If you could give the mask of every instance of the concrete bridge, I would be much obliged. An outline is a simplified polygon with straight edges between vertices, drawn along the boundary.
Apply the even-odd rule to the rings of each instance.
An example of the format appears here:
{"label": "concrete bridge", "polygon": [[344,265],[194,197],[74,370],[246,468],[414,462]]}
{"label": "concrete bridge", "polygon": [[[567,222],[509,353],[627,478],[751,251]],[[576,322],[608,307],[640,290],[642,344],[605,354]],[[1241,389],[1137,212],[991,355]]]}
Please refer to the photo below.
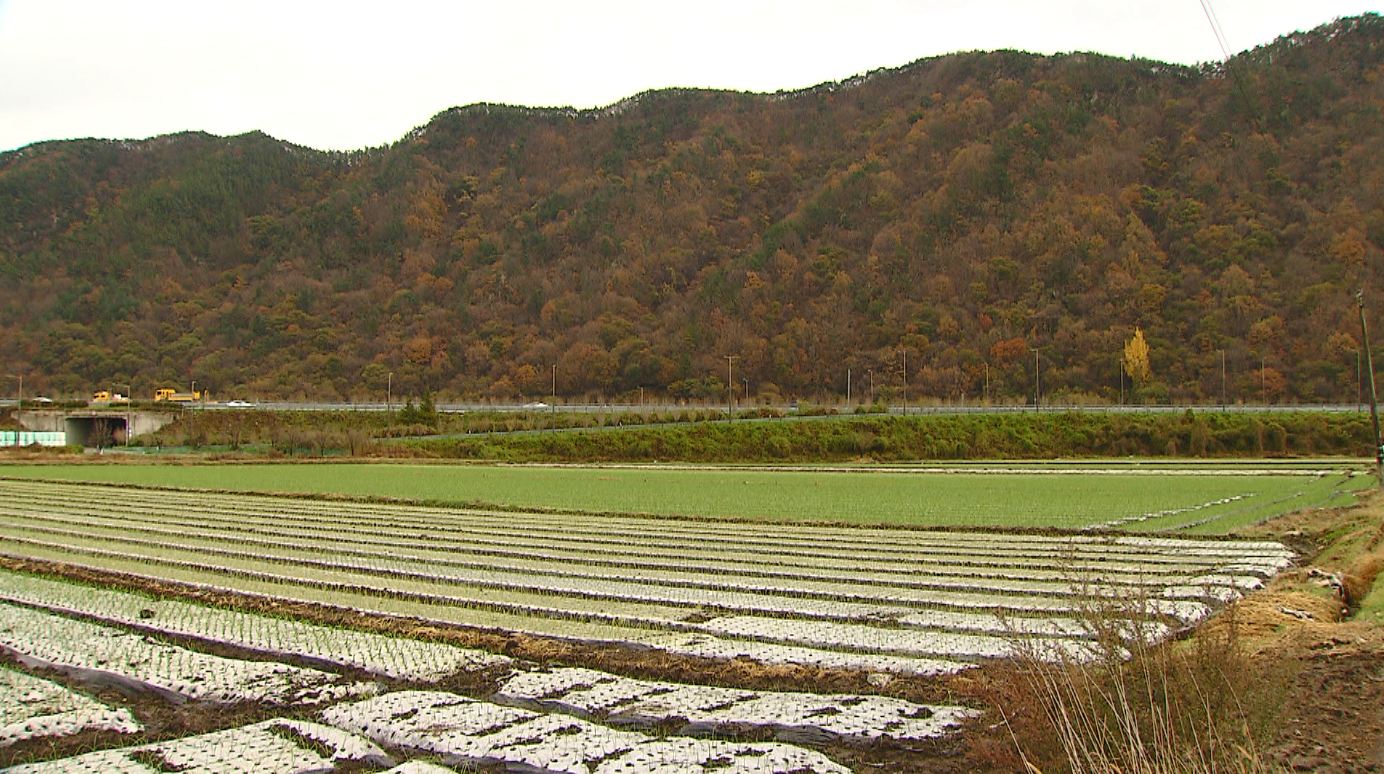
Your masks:
{"label": "concrete bridge", "polygon": [[167,412],[80,409],[76,410],[28,410],[16,412],[15,418],[26,429],[35,431],[56,432],[65,432],[68,445],[94,446],[99,440],[109,446],[117,440],[157,431],[175,420],[175,414]]}

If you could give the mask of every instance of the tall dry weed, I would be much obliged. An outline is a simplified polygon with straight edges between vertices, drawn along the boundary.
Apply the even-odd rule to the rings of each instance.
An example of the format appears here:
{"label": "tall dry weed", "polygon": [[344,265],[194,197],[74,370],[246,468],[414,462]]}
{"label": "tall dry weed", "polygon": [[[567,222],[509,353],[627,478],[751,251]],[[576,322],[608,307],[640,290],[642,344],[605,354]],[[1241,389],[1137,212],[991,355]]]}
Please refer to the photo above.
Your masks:
{"label": "tall dry weed", "polygon": [[1294,665],[1255,663],[1238,639],[1233,606],[1220,614],[1229,619],[1182,642],[1166,639],[1167,629],[1145,600],[1106,600],[1084,609],[1078,618],[1090,640],[1080,653],[1055,653],[1032,638],[1013,637],[1018,655],[1012,680],[994,697],[1024,768],[1030,772],[1070,771],[1074,774],[1181,774],[1193,772],[1251,774],[1281,770],[1264,754]]}

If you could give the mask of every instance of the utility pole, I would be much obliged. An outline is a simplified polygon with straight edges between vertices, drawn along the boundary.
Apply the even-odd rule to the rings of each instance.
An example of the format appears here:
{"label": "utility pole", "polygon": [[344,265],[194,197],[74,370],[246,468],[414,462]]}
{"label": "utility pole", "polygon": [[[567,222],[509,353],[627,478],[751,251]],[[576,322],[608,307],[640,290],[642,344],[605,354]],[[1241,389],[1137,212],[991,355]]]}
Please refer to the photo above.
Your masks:
{"label": "utility pole", "polygon": [[1221,407],[1224,412],[1227,406],[1226,389],[1226,353],[1223,348],[1220,353],[1221,357]]}
{"label": "utility pole", "polygon": [[130,437],[132,433],[132,414],[133,392],[132,383],[127,383],[127,387],[126,404],[127,408],[126,417],[125,446],[129,448],[130,442]]}
{"label": "utility pole", "polygon": [[387,379],[387,411],[392,411],[392,382],[393,372],[389,372]]}
{"label": "utility pole", "polygon": [[744,401],[748,407],[750,400],[748,382],[748,377],[742,377],[742,381],[744,386]]}
{"label": "utility pole", "polygon": [[1362,344],[1365,355],[1365,366],[1368,373],[1371,402],[1370,401],[1371,416],[1374,438],[1376,466],[1376,471],[1380,481],[1380,486],[1384,489],[1384,449],[1381,445],[1380,436],[1380,428],[1377,407],[1374,373],[1363,301],[1363,291],[1358,291],[1356,295],[1362,332]]}
{"label": "utility pole", "polygon": [[1040,379],[1040,371],[1039,348],[1031,347],[1030,349],[1034,352],[1035,356],[1035,412],[1039,411],[1041,394]]}
{"label": "utility pole", "polygon": [[733,399],[734,395],[733,384],[733,363],[740,356],[728,355],[723,357],[727,360],[728,368],[727,388],[728,394],[728,410],[727,414],[728,420],[734,418],[733,409]]}
{"label": "utility pole", "polygon": [[1266,374],[1265,356],[1261,353],[1261,401],[1266,408],[1268,404],[1267,397]]}
{"label": "utility pole", "polygon": [[907,395],[908,380],[907,379],[907,352],[905,347],[902,351],[902,393],[903,415],[907,416],[908,412]]}
{"label": "utility pole", "polygon": [[868,368],[867,372],[869,379],[869,386],[870,402],[872,406],[875,402],[875,394],[873,384],[873,368]]}
{"label": "utility pole", "polygon": [[984,401],[987,406],[990,402],[989,391],[989,372],[988,361],[984,363]]}
{"label": "utility pole", "polygon": [[1121,406],[1125,403],[1124,394],[1124,373],[1125,367],[1122,359],[1118,364],[1118,368],[1120,379],[1120,397],[1119,402]]}
{"label": "utility pole", "polygon": [[847,388],[846,403],[849,408],[851,401],[851,370],[848,366],[847,377]]}

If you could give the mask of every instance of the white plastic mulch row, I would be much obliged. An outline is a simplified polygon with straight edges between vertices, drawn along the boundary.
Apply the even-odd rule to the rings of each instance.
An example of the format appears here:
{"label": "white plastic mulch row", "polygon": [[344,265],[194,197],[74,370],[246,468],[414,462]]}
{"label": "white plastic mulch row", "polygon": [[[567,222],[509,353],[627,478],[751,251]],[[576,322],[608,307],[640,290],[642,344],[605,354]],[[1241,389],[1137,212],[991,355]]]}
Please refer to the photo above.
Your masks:
{"label": "white plastic mulch row", "polygon": [[[959,607],[986,605],[985,598],[975,599],[976,578],[930,578],[928,589],[891,586],[862,582],[828,584],[809,580],[770,582],[729,577],[709,584],[700,574],[697,581],[651,577],[634,570],[620,580],[562,570],[456,569],[452,563],[396,558],[393,550],[383,557],[314,544],[296,547],[230,535],[205,537],[202,542],[182,540],[185,532],[164,528],[131,529],[127,524],[104,526],[111,540],[166,551],[173,548],[231,558],[285,562],[307,567],[528,593],[605,598],[648,604],[711,607],[739,613],[784,613],[834,620],[890,617],[905,625],[965,631],[1063,635],[1074,630],[1069,621],[1050,622],[1011,616],[1002,622],[991,614],[962,613],[905,616],[917,606],[946,604]],[[1014,610],[1073,610],[1072,598],[1125,599],[1134,596],[1150,597],[1149,613],[1173,616],[1189,623],[1202,619],[1210,610],[1196,600],[1228,601],[1263,584],[1256,573],[1232,566],[1219,573],[1150,580],[1139,590],[1094,579],[1088,583],[1074,581],[990,579],[984,582],[992,606]],[[76,519],[47,515],[27,518],[20,529],[61,537],[96,536],[102,527]],[[36,525],[71,523],[75,529]],[[132,537],[131,532],[156,536],[152,538]],[[214,549],[205,540],[220,541]]]}
{"label": "white plastic mulch row", "polygon": [[[446,517],[427,511],[411,514],[415,519],[436,516],[441,524],[428,520],[426,534],[419,534],[419,524],[391,527],[373,522],[351,527],[379,507],[352,503],[352,509],[318,517],[312,504],[294,500],[271,512],[228,507],[224,501],[211,500],[195,511],[161,503],[140,502],[140,515],[133,515],[125,501],[106,504],[84,501],[81,513],[92,517],[104,514],[141,523],[210,529],[217,534],[262,537],[291,544],[295,540],[329,543],[336,550],[371,555],[386,547],[391,555],[436,559],[441,550],[455,566],[475,566],[477,556],[521,562],[515,569],[533,570],[544,561],[575,562],[588,574],[612,570],[681,568],[705,573],[757,571],[768,577],[829,568],[859,570],[872,564],[862,550],[872,546],[901,543],[912,547],[903,558],[909,566],[958,576],[1011,577],[1006,568],[1021,568],[1026,573],[1056,573],[1059,580],[1094,573],[1109,582],[1145,584],[1166,575],[1181,577],[1220,567],[1228,557],[1240,561],[1239,571],[1265,578],[1289,565],[1293,554],[1271,542],[1072,536],[1061,538],[993,533],[851,530],[818,527],[800,528],[807,540],[779,534],[781,544],[821,545],[839,555],[835,558],[794,551],[794,558],[776,549],[767,563],[762,540],[742,548],[740,559],[732,559],[737,544],[726,542],[728,552],[704,556],[704,544],[725,543],[723,533],[734,532],[736,524],[718,524],[714,533],[695,521],[691,528],[666,520],[656,522],[659,533],[685,533],[697,536],[697,555],[637,541],[584,545],[582,541],[584,518],[573,516],[558,537],[534,538],[529,528],[542,515],[521,514],[527,526],[507,536],[495,533],[514,521],[512,513],[501,524],[455,532],[445,527]],[[58,492],[38,492],[14,500],[19,508],[56,505],[75,513]],[[593,527],[603,535],[625,531],[630,520],[605,516],[606,523]],[[1169,543],[1177,545],[1178,555],[1163,554]],[[859,545],[859,549],[841,554],[842,545]],[[473,557],[469,562],[455,562],[458,555]],[[1038,552],[1027,555],[1011,553],[1015,549]],[[571,568],[548,567],[562,575]]]}
{"label": "white plastic mulch row", "polygon": [[[710,635],[602,626],[599,640],[651,648],[673,654],[720,660],[743,658],[766,664],[811,666],[825,668],[921,675],[952,674],[974,666],[970,663],[951,659],[884,655],[854,651],[845,652],[714,637]],[[585,639],[571,633],[562,621],[555,627],[543,625],[543,619],[537,619],[531,624],[509,622],[504,628],[515,633],[569,639]],[[396,611],[387,597],[361,597],[354,606],[354,610],[394,615]],[[290,601],[316,602],[317,596],[312,589],[283,585],[275,593],[273,598]],[[198,582],[184,585],[215,592],[242,593],[232,585]],[[87,563],[73,556],[63,560],[75,566],[102,569],[101,561]],[[458,623],[455,618],[438,616],[435,620],[441,623]],[[158,573],[148,573],[145,577],[156,578]]]}
{"label": "white plastic mulch row", "polygon": [[[1051,536],[1003,533],[798,526],[791,535],[765,526],[718,522],[714,524],[633,517],[554,516],[355,503],[328,503],[255,495],[158,492],[158,503],[146,509],[165,518],[194,513],[209,518],[213,524],[232,524],[271,535],[285,526],[298,525],[316,532],[329,525],[334,535],[376,536],[404,541],[422,536],[433,542],[511,546],[579,546],[590,554],[655,552],[655,556],[698,556],[736,550],[752,556],[771,546],[776,557],[927,561],[943,557],[956,561],[1002,553],[1008,561],[1049,560],[1117,562],[1125,558],[1136,563],[1206,564],[1229,558],[1247,558],[1269,575],[1285,566],[1293,557],[1282,545],[1267,541],[1240,541],[1132,536]],[[119,513],[129,510],[130,501],[149,498],[136,490],[87,485],[4,482],[5,491],[39,504],[80,491],[84,502]]]}
{"label": "white plastic mulch row", "polygon": [[0,748],[31,739],[62,737],[86,731],[106,731],[118,733],[135,733],[143,728],[126,708],[113,709],[91,698],[71,690],[57,683],[0,666]]}
{"label": "white plastic mulch row", "polygon": [[59,612],[77,613],[110,623],[137,626],[143,629],[225,644],[278,657],[303,658],[361,670],[389,678],[425,682],[438,680],[454,674],[505,665],[512,661],[506,657],[468,648],[318,625],[305,621],[242,612],[171,600],[159,600],[131,592],[92,587],[0,570],[0,600],[24,603]]}
{"label": "white plastic mulch row", "polygon": [[97,774],[163,772],[175,771],[205,774],[227,774],[231,772],[260,772],[264,774],[281,774],[334,771],[339,763],[377,769],[394,763],[377,745],[357,736],[317,723],[285,719],[274,719],[255,724],[207,734],[126,748],[93,752],[65,759],[17,766],[7,770],[16,774]]}
{"label": "white plastic mulch row", "polygon": [[[172,551],[218,557],[218,563],[266,562],[316,571],[362,574],[356,583],[380,586],[381,578],[395,578],[454,588],[451,597],[459,603],[494,605],[499,601],[492,595],[474,593],[482,588],[545,598],[542,607],[555,609],[562,599],[607,599],[638,604],[719,609],[725,612],[783,614],[831,620],[892,619],[905,625],[979,632],[1067,635],[1073,628],[1059,621],[1056,625],[1015,616],[1001,622],[990,612],[957,612],[941,624],[942,616],[908,616],[919,606],[944,605],[962,608],[994,608],[1028,612],[1072,612],[1083,609],[1082,599],[1148,599],[1148,613],[1173,616],[1187,623],[1198,621],[1210,610],[1197,600],[1230,601],[1263,585],[1256,575],[1211,574],[1180,577],[1177,583],[1150,583],[1140,590],[1098,583],[998,580],[984,583],[984,594],[975,591],[979,585],[975,579],[942,581],[936,585],[963,590],[897,588],[860,586],[842,591],[860,601],[850,602],[804,596],[793,583],[739,590],[662,584],[652,579],[614,581],[598,578],[554,578],[550,574],[477,570],[464,572],[401,560],[342,557],[320,558],[327,549],[319,546],[296,552],[278,545],[249,551],[169,538],[149,539],[129,536],[129,529],[107,531],[105,541],[133,547],[127,553],[164,556]],[[19,533],[44,535],[44,542],[79,545],[98,539],[91,528],[73,529],[33,524],[42,517],[11,525],[11,541],[24,541]],[[225,544],[236,545],[236,538],[229,537]],[[676,621],[675,611],[666,615]]]}
{"label": "white plastic mulch row", "polygon": [[612,724],[654,725],[676,720],[685,724],[678,733],[701,736],[740,727],[770,728],[784,741],[808,743],[885,738],[899,740],[916,740],[939,737],[957,728],[962,721],[978,713],[962,707],[924,705],[882,696],[834,695],[788,692],[763,692],[632,679],[583,668],[561,668],[550,671],[521,673],[504,682],[496,696],[507,702],[587,716]]}
{"label": "white plastic mulch row", "polygon": [[381,744],[440,757],[446,764],[468,766],[503,766],[510,769],[571,774],[599,774],[663,772],[818,772],[834,774],[850,771],[817,752],[783,743],[741,743],[674,737],[658,739],[637,732],[617,730],[570,716],[545,714],[487,703],[448,693],[414,691],[385,694],[373,699],[330,707],[321,713],[327,723],[368,737]]}
{"label": "white plastic mulch row", "polygon": [[[855,606],[848,615],[837,611],[842,607],[784,596],[704,592],[693,598],[710,610],[723,606],[746,612],[826,620],[856,619],[889,620],[906,627],[943,629],[945,633],[958,630],[1001,635],[1017,634],[1068,637],[1085,637],[1083,630],[1070,618],[1043,620],[1020,616],[1000,617],[991,612],[911,613],[908,607]],[[696,630],[702,627],[682,621],[672,609],[657,617],[647,616],[627,620],[581,605],[535,604],[522,602],[520,596],[511,602],[481,593],[465,583],[457,583],[447,595],[430,590],[416,596],[440,603],[500,608],[523,613],[603,619],[613,623],[641,622],[664,627]],[[197,564],[208,569],[228,570],[243,575],[357,591],[380,586],[370,578],[351,578],[353,588],[304,576],[302,571],[327,568],[350,573],[348,564],[309,558],[272,563],[273,571],[254,571],[237,567],[237,562],[268,561],[249,553],[207,548],[204,553],[226,559],[207,559]],[[585,589],[568,584],[554,588],[536,580],[530,588],[516,584],[513,592],[536,594],[546,590],[554,593],[553,604],[568,596],[611,596],[628,601],[651,604],[692,604],[690,599],[673,600],[666,590],[644,584],[623,584],[629,589],[625,598],[609,590],[609,584],[597,584]],[[1152,597],[1140,612],[1173,615],[1186,622],[1198,621],[1210,609],[1195,601]],[[1035,612],[1076,612],[1084,606],[1078,599],[1065,602],[1041,598],[1009,598],[1003,603],[1014,609]],[[1164,595],[1182,588],[1188,593],[1225,602],[1238,598],[1241,592],[1228,585],[1163,588]],[[282,572],[278,566],[303,566],[299,573]],[[167,564],[174,561],[145,552],[148,559]],[[984,594],[972,595],[977,606],[986,604]],[[947,598],[955,595],[934,591],[934,597]],[[450,579],[439,576],[437,584],[445,584]],[[140,556],[137,552],[119,552],[123,555]],[[27,540],[12,534],[11,541]],[[96,548],[87,552],[110,553]],[[1251,578],[1251,587],[1261,584]]]}
{"label": "white plastic mulch row", "polygon": [[973,663],[958,660],[877,654],[857,650],[845,651],[726,638],[694,633],[641,633],[632,638],[631,642],[672,654],[717,660],[747,659],[761,664],[778,665],[797,665],[821,668],[932,676],[954,674],[973,667]]}
{"label": "white plastic mulch row", "polygon": [[[929,673],[954,671],[973,659],[1010,657],[1016,640],[1038,639],[1036,652],[1080,658],[1093,634],[1083,622],[1093,612],[1138,618],[1151,614],[1163,622],[1130,630],[1154,638],[1208,616],[1213,608],[1249,591],[1290,560],[1291,553],[1276,543],[1079,535],[1070,537],[962,532],[796,527],[788,533],[750,525],[626,518],[571,517],[571,530],[555,532],[561,518],[539,514],[504,514],[245,495],[173,492],[5,481],[0,492],[17,494],[0,505],[0,551],[11,556],[37,556],[155,577],[171,577],[311,601],[325,599],[363,611],[401,612],[428,620],[498,626],[529,634],[652,645],[680,653],[722,658],[742,655],[761,660],[810,659],[796,663]],[[484,566],[487,551],[533,543],[543,554],[506,558],[507,566]],[[954,559],[1005,573],[1005,577],[969,577],[936,571]],[[142,627],[182,626],[179,614],[154,610]],[[241,636],[239,645],[281,651],[252,632]],[[1054,576],[1073,557],[1093,572],[1074,569],[1066,580]],[[1145,563],[1156,570],[1144,584],[1133,575]],[[621,578],[627,556],[639,565]],[[358,667],[367,659],[351,655],[345,662]],[[1118,583],[1102,579],[1105,572],[1121,575]],[[1110,601],[1136,602],[1125,610]],[[877,663],[906,658],[891,668]],[[552,552],[566,545],[566,560]],[[524,537],[531,525],[541,537]]]}
{"label": "white plastic mulch row", "polygon": [[[1179,541],[1139,538],[1102,538],[1098,545],[1076,537],[1070,539],[1074,548],[1107,550],[1121,546],[1143,546],[1141,562],[1098,562],[1086,567],[1068,567],[1066,579],[1023,580],[1023,569],[1006,578],[929,577],[921,565],[902,576],[896,572],[910,565],[891,563],[893,589],[878,576],[883,566],[867,562],[855,565],[862,574],[833,579],[795,578],[783,583],[748,581],[731,572],[679,572],[676,556],[662,557],[669,567],[650,578],[633,569],[618,581],[608,572],[571,571],[572,562],[528,560],[518,568],[492,567],[437,558],[441,548],[466,548],[448,543],[430,527],[427,533],[412,532],[396,546],[380,542],[371,554],[355,540],[341,546],[339,536],[350,529],[336,525],[326,537],[317,528],[310,539],[259,539],[244,533],[241,523],[215,526],[175,519],[176,529],[153,526],[134,531],[177,536],[198,533],[220,542],[218,553],[248,556],[331,556],[323,565],[379,574],[405,574],[461,584],[482,584],[519,591],[608,597],[655,604],[706,605],[708,598],[735,612],[778,612],[800,600],[805,614],[842,619],[872,614],[868,605],[980,605],[962,590],[982,587],[994,605],[1020,610],[1062,606],[1057,601],[1028,598],[1008,601],[1014,595],[1092,595],[1119,598],[1130,595],[1130,588],[1110,584],[1117,576],[1120,584],[1138,583],[1136,595],[1178,600],[1212,599],[1220,603],[1258,586],[1261,579],[1287,565],[1286,549],[1247,544],[1236,561],[1227,561],[1226,552],[1234,552],[1238,544],[1185,540],[1200,552],[1214,552],[1172,574],[1166,566],[1139,581],[1138,568],[1154,570]],[[123,516],[116,507],[109,516],[61,516],[88,506],[64,501],[54,492],[54,507],[39,514],[28,513],[18,526],[45,520],[86,524],[88,520],[106,521],[121,530],[120,539],[129,540],[130,522],[162,523],[153,512],[162,506],[142,502],[135,513],[126,502]],[[1039,539],[995,533],[988,551],[998,552],[1007,541]],[[979,545],[975,533],[954,533],[957,545]],[[1061,563],[1029,568],[1036,574],[1050,576]],[[260,546],[250,551],[228,551],[227,545]],[[291,524],[293,519],[280,514],[273,524]],[[300,501],[288,500],[284,508],[302,507]],[[435,547],[409,550],[403,543]],[[763,570],[744,569],[753,577]]]}
{"label": "white plastic mulch row", "polygon": [[399,765],[386,770],[379,774],[455,774],[455,770],[433,763],[425,761],[408,761]]}
{"label": "white plastic mulch row", "polygon": [[[785,539],[774,526],[718,520],[712,542],[767,539],[776,545],[807,545],[823,541],[838,547],[855,543],[866,547],[897,544],[910,545],[944,538],[948,545],[955,545],[951,538],[960,533],[947,529],[901,530],[884,527],[812,527],[811,531]],[[695,522],[675,522],[644,517],[618,517],[571,514],[525,513],[525,529],[528,534],[549,533],[564,536],[587,534],[604,535],[618,534],[636,539],[649,535],[660,539],[691,534],[700,544],[706,527]],[[445,531],[478,527],[490,530],[511,523],[514,512],[371,503],[352,503],[351,515],[363,515],[370,526],[409,526],[420,520]],[[1139,546],[1155,543],[1165,538],[1137,536],[1112,540],[1109,536],[1085,536],[1074,542],[1063,536],[1008,535],[1014,545],[1041,546],[1083,544]],[[1175,538],[1181,547],[1212,551],[1227,550],[1242,555],[1246,549],[1267,552],[1283,551],[1281,545],[1268,541],[1232,541]],[[225,508],[232,513],[251,514],[260,511],[283,512],[283,500],[272,495],[244,494],[219,495],[235,505]],[[298,499],[287,506],[304,520],[315,516],[340,524],[337,503]],[[204,493],[166,492],[170,501],[187,502],[205,497]],[[988,546],[990,534],[978,531],[974,533]],[[121,488],[99,487],[100,491],[122,494]],[[914,539],[901,542],[894,540],[902,534]],[[1218,503],[1212,502],[1195,505],[1201,509]]]}
{"label": "white plastic mulch row", "polygon": [[[749,641],[875,656],[898,656],[952,660],[974,658],[1003,658],[1014,654],[1014,636],[1002,634],[967,634],[800,619],[753,616],[721,616],[698,622],[673,619],[638,619],[658,629],[715,635]],[[1054,655],[1080,655],[1085,648],[1077,638],[1023,635],[1022,640],[1040,639],[1036,652]],[[340,584],[325,584],[313,578],[279,572],[272,573],[231,570],[235,574],[278,582],[337,589]],[[568,616],[572,613],[556,608],[507,604],[504,609],[536,616],[535,622],[554,616]],[[475,598],[430,594],[418,599],[434,604],[470,606],[476,603]],[[654,632],[631,628],[623,636],[626,641],[655,645],[665,640]],[[905,671],[929,673],[953,670],[944,665],[913,663]],[[636,622],[613,617],[593,608],[588,616],[619,626]],[[706,648],[706,641],[695,639],[674,641],[692,642],[700,655],[716,658],[719,647]],[[753,658],[763,649],[725,642],[735,651]],[[535,626],[529,633],[563,636],[560,631]],[[192,569],[218,571],[216,562],[201,562]],[[120,552],[86,549],[90,554],[126,556]],[[158,564],[184,565],[150,556],[146,558]],[[826,657],[842,666],[856,659]],[[368,593],[369,586],[339,589]],[[683,647],[673,652],[691,652]],[[281,593],[290,593],[286,586]]]}
{"label": "white plastic mulch row", "polygon": [[147,688],[175,700],[189,699],[228,703],[251,701],[273,705],[318,704],[355,696],[370,695],[376,690],[374,684],[345,682],[336,674],[278,663],[232,659],[194,651],[123,630],[8,604],[0,604],[0,649],[11,654],[25,666],[58,669],[95,684],[109,683]]}
{"label": "white plastic mulch row", "polygon": [[[647,625],[655,629],[730,636],[778,644],[912,656],[948,658],[1006,657],[1012,654],[1011,637],[999,634],[964,634],[827,622],[804,619],[749,616],[721,616],[704,621],[646,618],[633,619],[611,616],[597,608],[582,613],[591,619],[628,628],[630,641],[647,642],[647,638],[634,625]],[[228,567],[234,575],[362,593],[371,589],[367,586],[346,587],[295,574],[235,570]],[[1079,652],[1084,648],[1076,638],[1025,635],[1024,639],[1052,640],[1051,645],[1044,645],[1038,650],[1053,653]],[[539,617],[572,617],[571,609],[530,605],[503,604],[503,609]],[[468,606],[485,603],[473,597],[428,594],[409,597],[432,604]],[[197,563],[195,570],[225,571],[216,562]],[[149,556],[147,560],[164,564],[185,565]],[[98,549],[86,549],[87,553],[112,555],[117,553]]]}

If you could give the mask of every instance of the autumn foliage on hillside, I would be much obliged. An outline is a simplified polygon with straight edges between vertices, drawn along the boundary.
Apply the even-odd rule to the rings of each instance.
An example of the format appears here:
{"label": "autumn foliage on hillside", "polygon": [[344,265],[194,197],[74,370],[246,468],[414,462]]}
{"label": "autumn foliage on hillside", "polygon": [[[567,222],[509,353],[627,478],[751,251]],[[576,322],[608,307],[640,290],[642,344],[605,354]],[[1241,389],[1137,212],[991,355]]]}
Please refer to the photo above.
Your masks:
{"label": "autumn foliage on hillside", "polygon": [[1370,14],[1283,38],[1218,65],[1192,68],[1082,54],[1044,57],[1012,52],[955,54],[800,92],[764,95],[678,90],[645,93],[603,110],[578,112],[479,105],[446,111],[392,146],[351,154],[315,152],[256,134],[224,139],[191,133],[130,143],[98,140],[42,143],[0,156],[0,358],[38,391],[80,393],[97,384],[201,383],[222,394],[380,400],[391,372],[395,394],[509,398],[548,395],[555,374],[560,396],[628,397],[640,389],[677,399],[723,396],[727,354],[755,395],[819,399],[844,394],[849,367],[855,398],[899,391],[905,351],[912,400],[1031,401],[1036,358],[1045,400],[1118,400],[1125,347],[1137,327],[1148,344],[1149,375],[1137,384],[1124,376],[1128,401],[1219,402],[1224,359],[1227,400],[1355,402],[1359,330],[1354,291],[1364,287],[1370,311],[1384,301],[1384,20]]}

